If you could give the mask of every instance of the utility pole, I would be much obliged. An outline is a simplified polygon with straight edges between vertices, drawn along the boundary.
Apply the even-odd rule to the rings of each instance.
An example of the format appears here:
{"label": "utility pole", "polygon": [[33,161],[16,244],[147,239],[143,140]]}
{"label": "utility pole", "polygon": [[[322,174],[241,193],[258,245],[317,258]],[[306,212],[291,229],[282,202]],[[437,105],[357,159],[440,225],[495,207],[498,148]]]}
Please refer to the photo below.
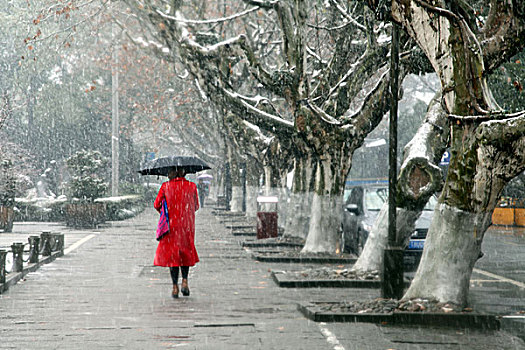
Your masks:
{"label": "utility pole", "polygon": [[382,285],[381,289],[383,298],[387,298],[400,299],[403,294],[404,283],[403,279],[403,248],[397,236],[396,217],[397,158],[397,121],[399,86],[398,76],[399,74],[399,28],[396,23],[392,23],[391,61],[390,66],[390,84],[391,98],[389,128],[389,198],[388,227],[388,245],[384,252],[382,275]]}
{"label": "utility pole", "polygon": [[112,76],[112,136],[111,140],[112,150],[112,171],[111,192],[112,196],[118,196],[119,180],[119,91],[118,93],[119,85],[118,65],[119,63],[118,54],[119,52],[118,47],[117,32],[116,24],[112,24],[112,30],[113,48],[111,68]]}

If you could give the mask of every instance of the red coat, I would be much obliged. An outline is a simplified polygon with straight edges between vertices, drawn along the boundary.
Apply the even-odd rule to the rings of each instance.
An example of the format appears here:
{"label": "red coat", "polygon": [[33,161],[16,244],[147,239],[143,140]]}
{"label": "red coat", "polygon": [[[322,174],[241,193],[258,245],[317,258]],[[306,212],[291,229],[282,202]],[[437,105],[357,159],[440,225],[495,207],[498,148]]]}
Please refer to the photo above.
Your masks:
{"label": "red coat", "polygon": [[162,205],[162,201],[166,200],[168,207],[169,225],[170,231],[159,242],[156,252],[154,262],[154,266],[163,266],[167,267],[178,266],[194,266],[199,260],[194,244],[195,228],[195,211],[199,209],[197,189],[195,184],[182,178],[175,178],[163,183],[161,187],[154,203],[154,207],[159,211]]}

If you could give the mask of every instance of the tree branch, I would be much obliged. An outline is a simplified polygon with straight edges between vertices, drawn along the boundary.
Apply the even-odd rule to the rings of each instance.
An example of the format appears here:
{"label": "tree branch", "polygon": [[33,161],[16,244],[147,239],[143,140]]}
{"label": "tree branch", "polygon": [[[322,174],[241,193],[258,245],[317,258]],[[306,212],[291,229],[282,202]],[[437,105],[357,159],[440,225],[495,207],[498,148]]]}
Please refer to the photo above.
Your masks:
{"label": "tree branch", "polygon": [[443,184],[442,172],[437,165],[441,158],[448,142],[449,134],[449,120],[441,104],[441,93],[439,92],[434,97],[430,103],[424,121],[410,142],[405,146],[403,163],[401,166],[398,178],[398,187],[399,191],[397,201],[399,207],[411,210],[415,210],[424,206],[430,196],[441,189]]}
{"label": "tree branch", "polygon": [[367,30],[366,26],[358,22],[351,16],[347,13],[346,9],[345,9],[335,0],[330,0],[330,2],[334,5],[341,15],[351,23],[355,25],[356,27],[357,28],[363,32],[366,32]]}
{"label": "tree branch", "polygon": [[482,30],[481,35],[481,43],[483,50],[486,73],[489,73],[493,71],[503,63],[508,61],[512,56],[520,52],[525,46],[525,6],[522,1],[514,1],[490,0],[490,10],[485,25]]}
{"label": "tree branch", "polygon": [[160,11],[158,11],[164,18],[168,19],[187,24],[215,24],[219,23],[233,20],[246,15],[250,13],[260,9],[260,6],[256,6],[241,12],[235,14],[230,16],[219,18],[207,20],[192,20],[171,16]]}
{"label": "tree branch", "polygon": [[246,119],[252,119],[250,116],[253,116],[253,123],[266,129],[271,130],[275,128],[279,130],[286,130],[290,133],[293,131],[294,123],[286,120],[278,116],[273,115],[257,108],[245,101],[250,99],[235,92],[231,92],[223,88],[225,94],[230,97],[229,102],[235,105],[241,104],[244,107],[246,115]]}

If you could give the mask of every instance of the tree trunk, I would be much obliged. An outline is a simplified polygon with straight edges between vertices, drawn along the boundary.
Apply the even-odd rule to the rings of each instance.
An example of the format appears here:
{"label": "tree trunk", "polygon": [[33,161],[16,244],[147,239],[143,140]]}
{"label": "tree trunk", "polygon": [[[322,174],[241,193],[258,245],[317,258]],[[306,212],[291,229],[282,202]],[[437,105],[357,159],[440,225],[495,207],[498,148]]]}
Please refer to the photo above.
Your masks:
{"label": "tree trunk", "polygon": [[444,204],[440,204],[435,211],[433,220],[426,241],[422,259],[415,278],[403,299],[410,299],[420,297],[430,297],[442,302],[453,302],[459,305],[466,305],[471,275],[475,262],[479,259],[482,237],[491,222],[491,212],[475,213],[459,210]]}
{"label": "tree trunk", "polygon": [[[404,160],[398,178],[397,219],[397,235],[404,247],[408,244],[409,238],[414,229],[415,224],[429,198],[443,187],[442,173],[437,165],[445,149],[448,139],[449,121],[441,106],[441,95],[439,92],[430,103],[426,115],[425,120],[413,138],[406,146],[404,150]],[[353,269],[359,271],[367,271],[380,270],[383,263],[383,253],[388,241],[388,217],[385,213],[389,205],[385,204],[375,222],[362,252]]]}
{"label": "tree trunk", "polygon": [[298,237],[305,240],[309,232],[310,216],[312,209],[313,188],[315,172],[311,157],[307,156],[305,157],[296,157],[295,163],[294,174],[291,193],[289,199],[288,208],[289,214],[286,218],[284,236],[293,237]]}
{"label": "tree trunk", "polygon": [[230,161],[231,180],[232,186],[231,188],[232,192],[230,203],[230,211],[235,212],[242,212],[243,210],[242,206],[243,200],[243,185],[241,179],[241,175],[240,171],[239,164],[235,158]]}
{"label": "tree trunk", "polygon": [[[384,202],[380,212],[374,224],[360,256],[352,268],[352,270],[363,272],[374,271],[380,271],[383,264],[384,251],[388,244],[388,202]],[[421,210],[417,211],[408,210],[398,207],[396,210],[396,224],[398,235],[404,237],[407,243],[410,235],[414,230],[415,223],[421,214]]]}
{"label": "tree trunk", "polygon": [[[475,262],[479,256],[483,236],[490,223],[491,215],[504,185],[525,168],[525,114],[513,117],[501,115],[491,93],[485,79],[486,73],[481,43],[474,35],[479,30],[468,27],[475,24],[447,9],[450,4],[442,1],[424,5],[417,1],[393,1],[391,10],[393,18],[400,23],[424,51],[442,82],[443,106],[451,119],[451,160],[444,189],[427,237],[424,253],[414,280],[403,299],[420,298],[435,299],[442,302],[451,302],[464,306],[467,300],[469,281]],[[522,21],[520,10],[511,10],[508,20],[514,15],[518,21]],[[463,7],[461,2],[454,2],[456,12]],[[516,45],[524,43],[516,37]],[[519,36],[519,31],[515,29],[514,34]],[[499,15],[491,11],[490,16]]]}
{"label": "tree trunk", "polygon": [[342,200],[346,175],[350,167],[349,160],[346,167],[341,166],[339,160],[344,158],[342,154],[338,154],[332,148],[332,154],[326,154],[323,159],[317,162],[317,168],[315,174],[315,190],[313,196],[310,215],[309,232],[302,253],[315,253],[322,252],[334,254],[341,252],[341,240],[340,229],[342,213]]}
{"label": "tree trunk", "polygon": [[252,161],[247,162],[247,166],[246,171],[247,171],[246,178],[246,216],[252,217],[256,217],[257,211],[257,199],[259,192],[259,181],[261,172],[258,166],[257,167],[255,161],[251,160]]}

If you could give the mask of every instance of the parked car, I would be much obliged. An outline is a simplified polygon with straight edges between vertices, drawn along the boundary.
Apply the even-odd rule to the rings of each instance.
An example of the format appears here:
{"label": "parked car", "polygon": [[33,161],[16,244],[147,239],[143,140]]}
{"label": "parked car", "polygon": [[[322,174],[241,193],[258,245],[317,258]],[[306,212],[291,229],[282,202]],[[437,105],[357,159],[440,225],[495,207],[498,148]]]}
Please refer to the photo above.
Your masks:
{"label": "parked car", "polygon": [[[346,191],[344,205],[342,227],[343,251],[359,255],[365,244],[369,234],[383,204],[388,200],[388,187],[383,184],[376,184],[372,185],[356,186]],[[419,263],[425,240],[431,220],[433,212],[437,199],[433,196],[426,205],[419,219],[416,221],[414,233],[412,234],[404,256],[405,270],[410,271],[415,269]]]}
{"label": "parked car", "polygon": [[415,229],[411,236],[408,244],[404,252],[404,268],[406,272],[415,271],[419,264],[422,254],[427,233],[431,223],[434,210],[437,203],[437,196],[431,196],[415,224]]}
{"label": "parked car", "polygon": [[383,203],[388,200],[388,188],[383,186],[355,186],[347,191],[343,210],[342,231],[343,251],[359,255],[362,250]]}

